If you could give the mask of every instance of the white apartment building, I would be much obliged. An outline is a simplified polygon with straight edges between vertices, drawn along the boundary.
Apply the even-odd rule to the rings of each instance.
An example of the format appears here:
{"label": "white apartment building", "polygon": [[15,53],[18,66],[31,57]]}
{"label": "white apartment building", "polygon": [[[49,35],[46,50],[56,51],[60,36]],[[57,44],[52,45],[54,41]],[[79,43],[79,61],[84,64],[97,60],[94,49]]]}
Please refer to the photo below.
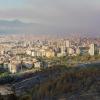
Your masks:
{"label": "white apartment building", "polygon": [[92,57],[93,56],[97,53],[97,45],[92,43],[93,44],[90,44],[89,49],[89,53]]}
{"label": "white apartment building", "polygon": [[74,55],[75,54],[75,50],[72,48],[68,48],[68,54],[70,55]]}
{"label": "white apartment building", "polygon": [[64,46],[69,48],[71,45],[70,46],[70,41],[69,40],[65,40],[64,42]]}
{"label": "white apartment building", "polygon": [[27,50],[26,53],[27,55],[31,55],[32,54],[31,50]]}

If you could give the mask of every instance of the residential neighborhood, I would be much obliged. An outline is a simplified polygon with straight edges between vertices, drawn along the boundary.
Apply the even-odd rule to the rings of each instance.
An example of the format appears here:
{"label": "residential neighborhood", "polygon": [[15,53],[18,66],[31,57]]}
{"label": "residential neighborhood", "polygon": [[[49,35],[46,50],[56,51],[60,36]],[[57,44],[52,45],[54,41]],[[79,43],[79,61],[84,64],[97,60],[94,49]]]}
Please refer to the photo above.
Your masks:
{"label": "residential neighborhood", "polygon": [[[96,55],[100,55],[100,45],[99,38],[97,41],[91,42],[91,39],[84,38],[82,39],[78,39],[78,41],[76,41],[69,39],[62,39],[62,38],[58,40],[59,39],[52,40],[52,41],[48,39],[49,40],[36,40],[26,41],[16,40],[12,42],[8,37],[8,41],[4,39],[0,42],[0,68],[3,70],[0,70],[1,71],[7,71],[13,74],[29,70],[36,68],[40,69],[42,68],[46,68],[50,66],[50,64],[54,61],[50,59],[54,59],[52,58],[68,57],[66,56],[71,57],[81,55],[81,56],[88,55],[92,56]],[[54,64],[57,64],[57,60],[56,63]],[[17,35],[16,37],[18,38]],[[60,61],[59,62],[60,64]]]}

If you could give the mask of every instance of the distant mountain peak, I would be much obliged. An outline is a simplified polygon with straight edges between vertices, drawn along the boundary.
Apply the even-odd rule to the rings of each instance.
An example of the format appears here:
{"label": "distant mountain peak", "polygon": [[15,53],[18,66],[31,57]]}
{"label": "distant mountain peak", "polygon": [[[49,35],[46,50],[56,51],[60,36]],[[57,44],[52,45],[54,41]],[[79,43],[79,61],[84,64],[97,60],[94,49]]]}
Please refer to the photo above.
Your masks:
{"label": "distant mountain peak", "polygon": [[12,22],[19,23],[23,23],[23,22],[17,19],[13,20],[12,21]]}

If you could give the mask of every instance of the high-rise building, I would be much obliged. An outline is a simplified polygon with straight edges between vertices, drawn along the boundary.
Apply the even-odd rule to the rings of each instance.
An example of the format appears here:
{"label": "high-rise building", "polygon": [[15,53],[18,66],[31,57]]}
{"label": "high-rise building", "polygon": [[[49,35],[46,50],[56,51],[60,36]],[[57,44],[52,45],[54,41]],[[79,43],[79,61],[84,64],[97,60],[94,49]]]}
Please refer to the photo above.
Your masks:
{"label": "high-rise building", "polygon": [[90,44],[89,49],[89,53],[91,56],[95,56],[93,55],[97,54],[97,45],[92,43],[93,44]]}
{"label": "high-rise building", "polygon": [[69,40],[65,40],[64,42],[64,46],[69,48],[70,46],[70,41]]}
{"label": "high-rise building", "polygon": [[62,56],[66,56],[67,52],[66,51],[66,47],[65,46],[61,46],[60,48],[61,50],[61,54]]}

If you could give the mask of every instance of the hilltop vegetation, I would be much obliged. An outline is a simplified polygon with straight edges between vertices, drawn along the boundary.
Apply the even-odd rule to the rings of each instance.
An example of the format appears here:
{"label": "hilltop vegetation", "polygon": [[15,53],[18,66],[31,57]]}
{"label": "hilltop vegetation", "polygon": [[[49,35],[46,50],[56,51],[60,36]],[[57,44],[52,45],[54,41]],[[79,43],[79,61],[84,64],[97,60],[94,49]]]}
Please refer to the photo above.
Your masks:
{"label": "hilltop vegetation", "polygon": [[[72,68],[68,68],[65,66],[57,66],[47,69],[40,71],[42,72],[37,72],[37,74],[41,74],[42,76],[42,73],[47,74],[48,74],[47,77],[48,77],[47,80],[46,80],[39,84],[33,86],[31,89],[27,90],[19,96],[14,96],[17,94],[11,95],[13,96],[9,96],[8,95],[8,99],[7,98],[7,97],[2,97],[2,95],[0,100],[30,100],[62,100],[60,99],[69,100],[84,100],[85,97],[85,100],[100,100],[100,68],[100,64],[96,64],[94,65],[83,67]],[[55,74],[55,78],[54,76]]]}
{"label": "hilltop vegetation", "polygon": [[[79,99],[82,100],[83,100],[82,98],[86,96],[88,94],[90,95],[90,99],[85,99],[88,100],[99,100],[95,98],[97,97],[97,95],[99,99],[100,97],[99,98],[100,93],[100,68],[99,66],[95,67],[97,66],[93,67],[79,68],[71,68],[67,69],[67,71],[62,74],[58,77],[54,79],[51,78],[53,77],[48,78],[48,80],[47,80],[42,84],[34,86],[30,91],[26,91],[26,94],[25,94],[21,96],[20,96],[18,100],[59,100],[59,98],[63,98],[63,95],[66,96],[66,99],[69,100],[72,95],[76,96],[75,97],[83,95],[83,97]],[[91,98],[92,95],[93,97],[93,93],[95,99]]]}
{"label": "hilltop vegetation", "polygon": [[[61,69],[66,70],[63,66],[63,69],[61,66],[62,65],[64,65],[66,67],[70,67],[77,66],[78,63],[83,63],[84,64],[85,63],[99,61],[100,59],[100,55],[91,56],[89,55],[80,56],[82,55],[78,55],[76,56],[72,56],[60,57],[56,57],[48,59],[48,60],[52,62],[52,66],[56,65],[60,65],[60,66],[61,68],[58,70],[62,71],[63,70]],[[37,74],[37,72],[35,74],[34,69],[33,67],[31,70],[32,71],[33,69],[33,72],[31,72],[27,74],[25,73],[26,74],[17,73],[13,75],[13,73],[11,76],[11,73],[5,71],[1,71],[0,69],[0,84],[6,84],[10,83],[14,82],[12,83],[17,82],[23,80],[32,76]],[[41,58],[42,60],[46,60],[48,58]],[[41,72],[39,71],[38,71],[39,74]],[[59,68],[55,69],[57,70]],[[2,65],[1,66],[2,68]],[[48,69],[49,71],[49,68]],[[53,69],[54,71],[54,68]]]}

